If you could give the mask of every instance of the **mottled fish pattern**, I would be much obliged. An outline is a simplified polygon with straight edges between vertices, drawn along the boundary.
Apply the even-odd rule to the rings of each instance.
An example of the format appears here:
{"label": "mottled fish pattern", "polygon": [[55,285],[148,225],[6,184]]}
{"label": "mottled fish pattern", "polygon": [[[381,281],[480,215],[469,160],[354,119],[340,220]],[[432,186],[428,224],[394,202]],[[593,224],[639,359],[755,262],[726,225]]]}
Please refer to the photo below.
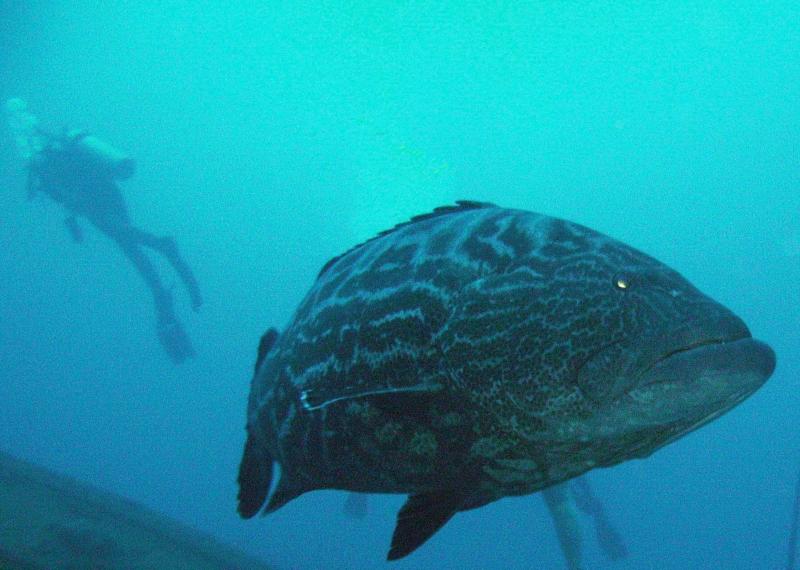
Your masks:
{"label": "mottled fish pattern", "polygon": [[[681,320],[716,324],[729,318],[736,337],[750,335],[743,323],[693,287],[677,273],[643,253],[581,225],[542,215],[475,202],[458,202],[400,225],[328,262],[281,335],[272,329],[262,338],[248,405],[247,440],[240,473],[240,513],[251,517],[266,503],[274,461],[280,465],[280,480],[266,507],[269,513],[305,491],[326,488],[412,495],[399,517],[390,558],[402,557],[427,539],[457,511],[480,506],[505,496],[531,493],[591,469],[644,455],[722,412],[705,410],[661,424],[636,427],[618,411],[604,412],[617,398],[653,399],[654,393],[638,391],[633,378],[659,356],[697,342]],[[748,394],[737,394],[735,400],[717,408],[732,406]]]}

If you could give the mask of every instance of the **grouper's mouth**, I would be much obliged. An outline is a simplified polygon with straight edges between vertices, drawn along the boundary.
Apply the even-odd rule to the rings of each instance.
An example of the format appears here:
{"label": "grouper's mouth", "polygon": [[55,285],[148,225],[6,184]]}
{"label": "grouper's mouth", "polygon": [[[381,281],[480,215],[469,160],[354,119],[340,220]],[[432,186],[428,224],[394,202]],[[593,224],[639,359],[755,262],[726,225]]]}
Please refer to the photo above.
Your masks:
{"label": "grouper's mouth", "polygon": [[687,387],[705,382],[710,397],[716,392],[720,397],[725,392],[735,393],[745,389],[749,394],[762,385],[773,372],[776,362],[774,351],[766,344],[753,338],[747,333],[722,339],[716,338],[701,339],[684,346],[669,350],[642,373],[635,390],[656,384],[669,383]]}
{"label": "grouper's mouth", "polygon": [[657,449],[724,414],[746,399],[762,386],[773,372],[776,362],[775,354],[768,345],[746,334],[724,339],[704,339],[668,351],[640,376],[634,386],[607,408],[594,429],[618,440],[632,436],[637,442],[626,450],[626,457],[646,457]]}
{"label": "grouper's mouth", "polygon": [[747,334],[742,334],[735,337],[727,338],[710,338],[696,341],[688,345],[673,349],[664,355],[655,362],[651,368],[668,359],[676,355],[687,352],[707,346],[720,345],[731,342],[735,342],[742,339],[751,338],[751,336]]}
{"label": "grouper's mouth", "polygon": [[636,445],[626,449],[627,456],[645,457],[658,448],[726,413],[747,398],[762,386],[773,372],[776,361],[774,352],[768,345],[751,337],[748,333],[732,335],[725,338],[696,338],[667,350],[639,375],[632,385],[603,409],[590,429],[612,439],[619,440],[630,437],[637,441]]}
{"label": "grouper's mouth", "polygon": [[659,366],[663,366],[673,358],[679,359],[687,357],[687,353],[691,353],[694,351],[700,351],[689,356],[696,356],[702,354],[702,351],[708,347],[720,346],[729,343],[735,342],[744,339],[752,338],[749,331],[745,328],[727,336],[703,337],[691,339],[682,339],[684,342],[668,349],[647,366],[647,368],[640,373],[640,386],[657,382],[659,377],[650,373]]}

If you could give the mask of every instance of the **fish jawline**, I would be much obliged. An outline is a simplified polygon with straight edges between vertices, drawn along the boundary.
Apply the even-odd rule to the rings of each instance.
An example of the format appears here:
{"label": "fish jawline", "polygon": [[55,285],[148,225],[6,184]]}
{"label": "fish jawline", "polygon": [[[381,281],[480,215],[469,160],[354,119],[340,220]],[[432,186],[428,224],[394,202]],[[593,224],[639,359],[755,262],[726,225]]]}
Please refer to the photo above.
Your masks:
{"label": "fish jawline", "polygon": [[642,375],[633,391],[659,384],[669,383],[686,389],[703,382],[710,384],[715,383],[720,390],[727,384],[731,393],[752,387],[753,390],[762,384],[772,374],[775,364],[774,351],[763,343],[748,336],[733,339],[704,341],[672,352],[660,359]]}

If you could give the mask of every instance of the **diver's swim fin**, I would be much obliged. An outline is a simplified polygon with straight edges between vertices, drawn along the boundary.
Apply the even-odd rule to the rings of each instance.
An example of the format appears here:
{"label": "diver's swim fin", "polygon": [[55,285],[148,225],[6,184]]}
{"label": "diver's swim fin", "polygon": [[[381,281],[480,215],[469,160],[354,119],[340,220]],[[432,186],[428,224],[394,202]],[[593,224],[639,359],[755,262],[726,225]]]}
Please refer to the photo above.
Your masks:
{"label": "diver's swim fin", "polygon": [[188,336],[177,320],[170,320],[158,323],[158,336],[161,344],[170,359],[176,364],[180,364],[187,359],[195,356],[195,352]]}
{"label": "diver's swim fin", "polygon": [[181,256],[174,238],[169,236],[160,239],[160,244],[158,248],[177,272],[189,295],[191,307],[195,311],[199,310],[204,301],[197,282],[189,266]]}

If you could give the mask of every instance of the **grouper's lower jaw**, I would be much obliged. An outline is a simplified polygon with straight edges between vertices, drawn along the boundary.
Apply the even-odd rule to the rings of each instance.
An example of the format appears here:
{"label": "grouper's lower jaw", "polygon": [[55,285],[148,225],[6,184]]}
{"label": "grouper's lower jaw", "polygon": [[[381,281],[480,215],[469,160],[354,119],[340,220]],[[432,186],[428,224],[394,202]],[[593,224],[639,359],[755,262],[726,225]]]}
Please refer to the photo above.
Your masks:
{"label": "grouper's lower jaw", "polygon": [[687,350],[677,352],[660,361],[643,376],[638,383],[638,387],[666,382],[671,383],[686,384],[689,391],[702,387],[691,384],[708,384],[707,388],[712,392],[716,389],[725,392],[731,391],[735,392],[750,387],[752,392],[762,385],[773,372],[776,362],[774,351],[767,344],[749,337],[729,341],[706,344]]}
{"label": "grouper's lower jaw", "polygon": [[703,345],[687,350],[677,352],[659,362],[638,379],[636,386],[619,399],[603,415],[601,422],[606,430],[618,433],[671,424],[698,427],[732,408],[761,387],[773,372],[776,360],[773,350],[763,342],[748,337],[736,340]]}

